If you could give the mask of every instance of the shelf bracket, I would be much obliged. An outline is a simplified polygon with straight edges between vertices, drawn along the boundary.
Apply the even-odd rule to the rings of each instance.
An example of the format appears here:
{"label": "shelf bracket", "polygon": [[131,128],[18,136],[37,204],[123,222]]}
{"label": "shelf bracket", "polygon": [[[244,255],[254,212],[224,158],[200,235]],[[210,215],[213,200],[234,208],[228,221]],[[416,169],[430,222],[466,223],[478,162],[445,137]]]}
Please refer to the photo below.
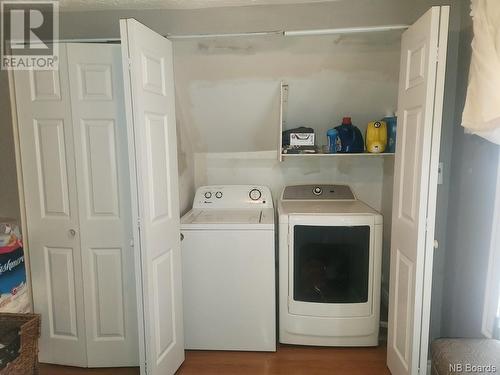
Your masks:
{"label": "shelf bracket", "polygon": [[283,160],[282,155],[282,132],[286,127],[287,111],[288,101],[289,85],[282,81],[280,87],[280,110],[279,123],[278,146],[277,151],[278,155],[278,159],[280,162]]}

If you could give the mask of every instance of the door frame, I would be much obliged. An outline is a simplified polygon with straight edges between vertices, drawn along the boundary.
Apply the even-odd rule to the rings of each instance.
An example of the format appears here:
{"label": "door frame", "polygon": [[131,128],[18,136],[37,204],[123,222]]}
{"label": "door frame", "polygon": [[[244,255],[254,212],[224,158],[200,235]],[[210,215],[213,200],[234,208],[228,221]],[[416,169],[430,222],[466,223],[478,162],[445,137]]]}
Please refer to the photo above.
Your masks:
{"label": "door frame", "polygon": [[[15,95],[14,75],[12,70],[7,70],[14,148],[20,211],[20,223],[23,236],[23,246],[25,258],[26,276],[31,307],[33,311],[33,301],[31,280],[29,241],[27,235],[25,194],[22,174],[19,129],[19,124],[17,116],[17,106]],[[424,273],[423,304],[420,344],[420,369],[426,369],[427,365],[431,303],[433,254],[436,212],[429,206],[436,206],[428,204],[427,209],[428,214]],[[429,181],[428,202],[437,200],[438,165],[441,134],[441,125],[436,132],[436,128],[442,120],[442,107],[444,99],[441,95],[435,98],[434,110],[433,129]],[[444,42],[438,50],[438,60],[446,62],[447,44],[447,30],[449,19],[449,6],[441,6],[440,31],[439,40]],[[437,89],[444,90],[446,64],[438,64],[436,84]],[[132,193],[132,206],[137,204],[135,195]],[[135,163],[128,166],[135,171]],[[145,322],[138,319],[140,325]],[[138,299],[143,297],[138,295]]]}
{"label": "door frame", "polygon": [[[145,329],[144,298],[143,259],[141,249],[140,220],[132,223],[133,244],[132,244],[134,255],[135,271],[136,286],[140,284],[140,288],[136,287],[137,314],[138,332],[140,374],[144,375],[148,374],[146,367],[147,359],[147,342],[145,334]],[[126,83],[125,79],[131,80],[123,76],[124,82],[124,105],[126,114],[125,119],[127,131],[127,145],[129,152],[129,173],[131,202],[130,200],[132,218],[139,218],[140,206],[138,188],[139,190],[137,175],[137,164],[135,138],[133,130],[133,126],[128,125],[129,119],[135,117],[131,111],[133,107],[131,89],[131,85]],[[122,66],[129,65],[129,58],[126,59],[122,54]],[[136,262],[137,257],[140,257],[140,262]],[[125,30],[128,38],[128,31],[125,26]],[[120,19],[119,25],[121,28],[121,23],[122,19]]]}
{"label": "door frame", "polygon": [[497,310],[497,306],[500,302],[498,298],[500,290],[500,277],[496,271],[494,271],[500,267],[500,149],[498,155],[498,160],[496,184],[496,193],[493,214],[493,218],[491,230],[491,234],[487,275],[484,294],[483,311],[482,316],[481,333],[488,338],[492,338],[494,334],[494,324]]}
{"label": "door frame", "polygon": [[20,142],[19,127],[19,123],[17,115],[17,109],[16,94],[14,76],[14,70],[8,70],[8,85],[10,100],[11,119],[12,121],[13,137],[15,157],[15,163],[17,179],[17,184],[20,214],[19,220],[20,222],[24,256],[25,258],[24,265],[25,263],[26,283],[28,288],[28,292],[30,305],[30,311],[33,312],[34,306],[33,294],[32,290],[31,271],[30,255],[27,224],[27,215],[25,199],[24,180],[23,181],[21,158]]}

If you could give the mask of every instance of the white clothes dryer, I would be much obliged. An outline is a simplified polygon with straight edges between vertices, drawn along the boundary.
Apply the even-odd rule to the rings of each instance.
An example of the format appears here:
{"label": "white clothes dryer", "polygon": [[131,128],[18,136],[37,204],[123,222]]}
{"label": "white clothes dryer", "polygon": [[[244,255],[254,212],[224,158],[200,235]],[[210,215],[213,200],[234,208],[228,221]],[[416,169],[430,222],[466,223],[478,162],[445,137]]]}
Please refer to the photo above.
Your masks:
{"label": "white clothes dryer", "polygon": [[279,342],[291,344],[331,346],[378,346],[381,278],[382,215],[356,198],[351,189],[345,185],[299,185],[285,187],[278,205],[279,227]]}
{"label": "white clothes dryer", "polygon": [[197,189],[192,210],[181,218],[181,237],[184,313],[184,336],[186,349],[223,350],[276,351],[276,296],[275,273],[275,232],[273,200],[269,188],[262,186],[224,185],[226,186],[204,186]]}

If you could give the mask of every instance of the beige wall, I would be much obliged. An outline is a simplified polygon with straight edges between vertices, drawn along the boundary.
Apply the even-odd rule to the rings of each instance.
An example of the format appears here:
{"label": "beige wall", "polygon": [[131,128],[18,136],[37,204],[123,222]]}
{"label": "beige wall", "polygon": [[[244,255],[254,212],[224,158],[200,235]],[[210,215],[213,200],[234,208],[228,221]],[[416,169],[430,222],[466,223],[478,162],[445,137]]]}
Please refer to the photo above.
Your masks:
{"label": "beige wall", "polygon": [[10,99],[8,93],[8,76],[6,71],[0,71],[0,90],[2,91],[0,95],[0,179],[1,183],[0,192],[0,217],[6,217],[20,219],[20,213],[17,183],[17,177],[15,159],[15,153],[13,140],[12,125],[10,106]]}
{"label": "beige wall", "polygon": [[216,8],[193,10],[122,10],[75,12],[62,14],[60,26],[62,36],[66,38],[98,38],[119,36],[119,26],[117,21],[121,18],[133,17],[160,33],[192,34],[203,33],[226,33],[271,30],[317,29],[321,28],[363,26],[406,23],[413,23],[432,3],[445,4],[455,0],[431,1],[433,0],[341,0],[335,2],[289,5],[269,5]]}
{"label": "beige wall", "polygon": [[467,80],[471,53],[472,25],[468,4],[464,4],[462,11],[462,27],[460,38],[458,59],[457,98],[455,111],[452,160],[447,232],[446,261],[442,269],[445,281],[443,286],[442,335],[454,337],[481,337],[482,312],[492,227],[495,194],[498,188],[496,184],[496,175],[499,161],[500,147],[479,137],[465,134],[460,124],[467,85]]}

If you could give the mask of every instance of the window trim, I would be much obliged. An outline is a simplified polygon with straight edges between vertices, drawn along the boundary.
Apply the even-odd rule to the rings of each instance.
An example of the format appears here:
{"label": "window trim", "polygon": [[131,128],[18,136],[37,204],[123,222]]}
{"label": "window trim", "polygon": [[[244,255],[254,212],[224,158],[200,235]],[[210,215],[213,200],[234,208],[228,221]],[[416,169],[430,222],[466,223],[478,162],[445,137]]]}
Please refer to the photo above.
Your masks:
{"label": "window trim", "polygon": [[482,325],[481,331],[484,336],[488,338],[492,338],[495,319],[496,318],[499,304],[500,290],[500,203],[500,150],[499,152],[499,156],[497,172],[496,191],[491,232],[491,238],[489,254],[488,268],[484,298]]}

